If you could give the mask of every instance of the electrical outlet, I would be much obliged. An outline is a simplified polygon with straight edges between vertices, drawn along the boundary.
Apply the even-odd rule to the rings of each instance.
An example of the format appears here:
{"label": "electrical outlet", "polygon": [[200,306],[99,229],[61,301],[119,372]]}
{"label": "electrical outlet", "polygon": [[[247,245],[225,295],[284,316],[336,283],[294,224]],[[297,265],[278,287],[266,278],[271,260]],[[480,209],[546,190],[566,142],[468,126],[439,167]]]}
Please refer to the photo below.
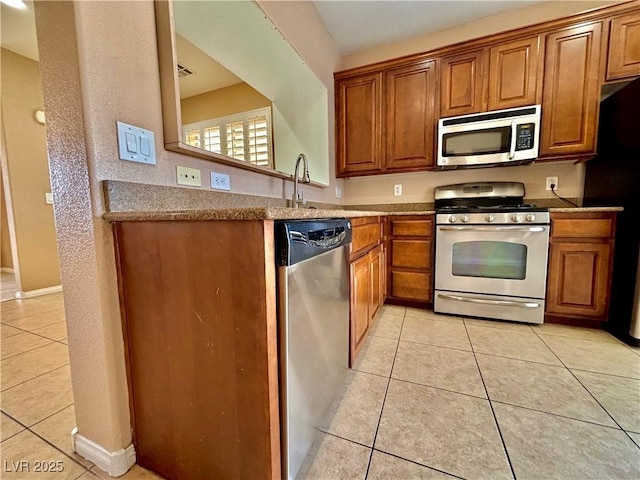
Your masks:
{"label": "electrical outlet", "polygon": [[398,184],[394,185],[394,196],[401,196],[402,194],[402,184]]}
{"label": "electrical outlet", "polygon": [[227,190],[231,190],[230,181],[230,175],[215,172],[211,172],[211,189]]}
{"label": "electrical outlet", "polygon": [[336,198],[342,198],[342,188],[337,186],[335,188],[335,194]]}
{"label": "electrical outlet", "polygon": [[46,204],[53,204],[53,198],[52,193],[48,192],[46,193],[45,194],[45,200]]}
{"label": "electrical outlet", "polygon": [[199,169],[195,169],[181,166],[176,166],[177,174],[177,184],[182,185],[199,187],[202,185],[201,176],[201,172]]}
{"label": "electrical outlet", "polygon": [[551,185],[554,185],[554,190],[558,190],[558,178],[559,177],[556,176],[552,177],[546,177],[546,190],[552,190]]}

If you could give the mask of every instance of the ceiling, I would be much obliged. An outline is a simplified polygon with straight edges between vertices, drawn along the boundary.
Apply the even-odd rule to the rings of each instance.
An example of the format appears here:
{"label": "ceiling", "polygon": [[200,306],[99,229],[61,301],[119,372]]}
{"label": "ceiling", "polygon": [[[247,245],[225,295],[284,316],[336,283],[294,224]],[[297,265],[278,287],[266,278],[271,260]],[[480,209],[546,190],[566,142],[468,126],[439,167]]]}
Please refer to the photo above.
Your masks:
{"label": "ceiling", "polygon": [[341,56],[381,45],[395,42],[461,25],[505,11],[527,7],[541,1],[499,0],[400,0],[396,1],[360,0],[312,0],[332,37]]}
{"label": "ceiling", "polygon": [[[460,25],[501,12],[525,7],[539,2],[539,0],[374,0],[312,0],[332,37],[339,52],[343,55],[354,53],[359,51]],[[1,4],[1,43],[3,47],[34,60],[38,59],[32,1],[26,0],[27,10],[19,10]]]}

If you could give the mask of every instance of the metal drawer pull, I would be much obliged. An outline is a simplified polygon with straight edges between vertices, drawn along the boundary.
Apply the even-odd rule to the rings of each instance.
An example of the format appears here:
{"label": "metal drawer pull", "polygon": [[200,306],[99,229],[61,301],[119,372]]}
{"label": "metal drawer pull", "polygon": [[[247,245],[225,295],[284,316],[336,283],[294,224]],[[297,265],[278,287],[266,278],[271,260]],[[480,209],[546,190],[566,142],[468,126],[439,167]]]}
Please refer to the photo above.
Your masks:
{"label": "metal drawer pull", "polygon": [[507,226],[477,227],[469,226],[471,227],[459,226],[442,226],[438,228],[443,231],[464,231],[487,232],[507,231],[526,232],[544,232],[546,227],[529,227]]}
{"label": "metal drawer pull", "polygon": [[538,308],[541,306],[539,303],[531,302],[519,302],[515,301],[495,300],[490,300],[471,298],[445,294],[438,294],[439,299],[440,298],[470,303],[504,306],[510,306],[524,308]]}

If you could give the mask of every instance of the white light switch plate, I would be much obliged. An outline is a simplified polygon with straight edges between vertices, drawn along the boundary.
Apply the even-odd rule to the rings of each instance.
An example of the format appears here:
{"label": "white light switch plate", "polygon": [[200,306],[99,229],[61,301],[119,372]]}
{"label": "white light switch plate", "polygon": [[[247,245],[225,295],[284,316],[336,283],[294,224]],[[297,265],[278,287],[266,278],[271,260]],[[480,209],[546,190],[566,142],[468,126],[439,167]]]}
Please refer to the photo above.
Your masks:
{"label": "white light switch plate", "polygon": [[46,192],[45,195],[45,200],[46,204],[53,204],[53,197],[51,192]]}
{"label": "white light switch plate", "polygon": [[121,122],[117,122],[117,127],[119,154],[119,158],[123,160],[152,165],[156,165],[156,159],[154,135],[152,131],[130,125]]}
{"label": "white light switch plate", "polygon": [[201,176],[201,171],[198,169],[180,166],[176,166],[177,184],[179,185],[194,186],[198,187],[202,185]]}
{"label": "white light switch plate", "polygon": [[227,190],[231,190],[230,181],[230,175],[215,172],[211,172],[211,189]]}

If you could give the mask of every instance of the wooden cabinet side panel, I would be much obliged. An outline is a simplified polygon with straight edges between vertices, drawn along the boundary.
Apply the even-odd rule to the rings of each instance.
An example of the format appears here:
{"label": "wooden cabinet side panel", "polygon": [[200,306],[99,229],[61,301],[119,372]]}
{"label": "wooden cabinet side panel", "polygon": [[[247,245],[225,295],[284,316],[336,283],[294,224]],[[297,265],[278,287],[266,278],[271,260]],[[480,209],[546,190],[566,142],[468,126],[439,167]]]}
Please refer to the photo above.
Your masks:
{"label": "wooden cabinet side panel", "polygon": [[561,30],[547,35],[542,113],[541,155],[583,154],[595,152],[596,128],[600,94],[598,77],[601,41],[602,23],[595,24]]}
{"label": "wooden cabinet side panel", "polygon": [[[275,289],[274,265],[266,266],[273,257],[272,231],[262,222],[129,222],[118,225],[120,280],[126,319],[129,368],[138,463],[169,478],[202,478],[213,475],[231,478],[264,478],[280,476]],[[240,256],[230,254],[238,251],[246,252]]]}
{"label": "wooden cabinet side panel", "polygon": [[640,76],[640,12],[634,12],[614,18],[611,23],[606,80],[614,80],[629,77]]}
{"label": "wooden cabinet side panel", "polygon": [[483,50],[479,50],[449,57],[445,57],[442,61],[441,84],[441,100],[440,117],[447,117],[480,112],[482,108],[482,92],[483,64]]}
{"label": "wooden cabinet side panel", "polygon": [[381,168],[381,73],[340,81],[337,85],[336,95],[337,99],[336,103],[338,164],[338,174],[376,171]]}
{"label": "wooden cabinet side panel", "polygon": [[496,110],[531,105],[536,103],[537,95],[538,59],[540,38],[537,36],[532,38],[515,41],[497,45],[491,48],[489,52],[489,87],[488,110]]}
{"label": "wooden cabinet side panel", "polygon": [[384,133],[386,148],[385,152],[384,169],[389,170],[417,167],[430,167],[434,165],[434,150],[435,132],[437,120],[435,109],[436,84],[435,61],[429,61],[416,65],[392,70],[385,73],[384,87],[386,92],[384,115],[386,119],[386,128]]}

